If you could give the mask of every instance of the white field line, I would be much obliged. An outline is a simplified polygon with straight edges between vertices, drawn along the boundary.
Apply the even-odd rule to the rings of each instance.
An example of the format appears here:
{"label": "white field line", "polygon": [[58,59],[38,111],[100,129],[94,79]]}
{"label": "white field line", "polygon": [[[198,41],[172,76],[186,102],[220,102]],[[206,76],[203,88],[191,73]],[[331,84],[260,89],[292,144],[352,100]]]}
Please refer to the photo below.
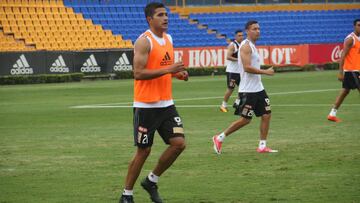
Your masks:
{"label": "white field line", "polygon": [[[71,108],[81,109],[88,108],[127,108],[132,107],[132,102],[123,102],[119,103],[115,103],[97,104],[84,105],[74,106],[69,107]],[[322,89],[320,90],[314,90],[296,91],[284,92],[272,93],[267,94],[269,95],[285,95],[294,94],[315,93],[322,92],[335,91],[340,89]],[[191,98],[175,99],[176,102],[181,101],[194,101],[203,100],[216,99],[220,99],[224,97],[222,96],[218,96],[214,97],[207,97]],[[219,106],[217,105],[176,105],[176,107],[191,108],[201,108]],[[329,104],[288,104],[297,106],[302,105],[314,106],[319,105],[325,105],[329,106]],[[277,105],[273,105],[271,106],[275,106]]]}
{"label": "white field line", "polygon": [[[75,106],[70,108],[83,109],[88,109],[107,108],[131,108],[134,106],[130,105],[114,105],[108,106],[106,105],[102,106],[96,105],[98,106],[87,105],[89,106],[83,105],[85,106]],[[331,104],[281,104],[275,105],[277,104],[273,105],[270,106],[274,107],[331,107]],[[219,107],[219,105],[176,105],[176,108],[204,108],[215,107]],[[360,106],[360,104],[342,104],[342,106]]]}

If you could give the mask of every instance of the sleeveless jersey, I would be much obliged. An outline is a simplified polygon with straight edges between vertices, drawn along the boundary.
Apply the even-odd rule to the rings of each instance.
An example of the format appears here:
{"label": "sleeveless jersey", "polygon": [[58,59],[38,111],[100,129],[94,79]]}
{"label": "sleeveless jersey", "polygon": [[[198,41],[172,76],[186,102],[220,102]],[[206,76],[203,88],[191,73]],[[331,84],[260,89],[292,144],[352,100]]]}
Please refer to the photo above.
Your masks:
{"label": "sleeveless jersey", "polygon": [[344,71],[360,71],[360,40],[358,36],[356,36],[354,32],[353,32],[346,37],[345,40],[352,36],[353,40],[353,45],[350,49],[347,55],[344,60],[344,64],[343,67]]}
{"label": "sleeveless jersey", "polygon": [[[226,72],[236,73],[240,73],[240,71],[239,66],[237,61],[233,61],[229,60],[226,62],[228,62],[226,68]],[[238,42],[235,40],[232,42],[231,42],[230,46],[234,46],[234,54],[233,52],[232,57],[237,58],[238,58],[239,46],[240,46]]]}
{"label": "sleeveless jersey", "polygon": [[[263,90],[264,90],[264,88],[261,79],[261,75],[259,74],[254,74],[245,72],[244,69],[242,62],[241,63],[240,51],[238,53],[238,59],[240,70],[241,79],[239,87],[239,92],[244,93],[250,93],[259,92]],[[251,56],[251,66],[257,69],[260,69],[260,57],[255,46],[250,40],[247,39],[242,41],[239,49],[241,49],[247,42],[250,46],[252,51]]]}
{"label": "sleeveless jersey", "polygon": [[[172,101],[172,74],[166,74],[164,75],[153,79],[145,80],[134,80],[134,103],[154,103],[164,101]],[[166,68],[174,63],[174,57],[173,46],[168,37],[166,33],[163,34],[163,38],[165,41],[165,45],[160,45],[158,41],[154,37],[149,30],[142,34],[150,40],[151,44],[151,49],[149,53],[148,60],[146,66],[147,69],[159,69]]]}

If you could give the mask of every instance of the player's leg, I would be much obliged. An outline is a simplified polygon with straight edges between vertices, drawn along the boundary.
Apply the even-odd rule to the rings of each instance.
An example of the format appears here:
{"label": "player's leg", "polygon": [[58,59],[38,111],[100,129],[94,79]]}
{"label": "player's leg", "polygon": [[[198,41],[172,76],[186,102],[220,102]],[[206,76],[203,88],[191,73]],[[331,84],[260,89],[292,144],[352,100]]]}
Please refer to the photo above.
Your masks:
{"label": "player's leg", "polygon": [[331,110],[327,118],[330,121],[338,122],[342,121],[336,116],[338,110],[346,97],[349,93],[351,89],[360,89],[359,72],[345,72],[342,84],[342,88],[339,94],[336,99],[332,109]]}
{"label": "player's leg", "polygon": [[229,72],[225,73],[227,74],[227,89],[225,93],[224,98],[221,105],[220,106],[220,111],[224,112],[228,112],[227,103],[235,87],[236,83],[236,82],[233,78],[232,80],[233,75],[232,77],[233,74]]}
{"label": "player's leg", "polygon": [[159,126],[158,131],[165,143],[169,145],[167,149],[163,152],[159,159],[157,164],[152,172],[143,180],[141,184],[144,189],[149,193],[150,197],[153,202],[158,203],[163,202],[158,192],[158,188],[157,183],[160,177],[173,163],[186,147],[185,141],[183,127],[181,119],[176,110],[175,106],[170,106],[160,115],[160,119],[164,122]]}
{"label": "player's leg", "polygon": [[253,108],[254,101],[251,93],[243,94],[245,93],[241,93],[239,94],[240,100],[240,104],[236,110],[234,114],[242,116],[237,120],[232,123],[221,133],[212,137],[213,144],[214,150],[217,154],[221,154],[222,144],[227,136],[238,130],[251,122],[251,119],[254,113]]}
{"label": "player's leg", "polygon": [[259,145],[257,149],[257,152],[261,153],[270,152],[277,152],[276,150],[272,150],[272,149],[266,146],[266,141],[267,141],[270,124],[271,116],[271,111],[270,100],[265,90],[258,93],[256,93],[257,101],[254,111],[256,116],[261,116],[260,127],[260,138]]}
{"label": "player's leg", "polygon": [[128,168],[127,177],[126,175],[124,191],[121,196],[120,201],[122,203],[129,203],[133,202],[133,188],[136,181],[146,160],[149,155],[151,151],[151,147],[153,143],[154,130],[156,127],[156,121],[154,118],[156,115],[156,110],[150,109],[134,108],[134,118],[133,122],[134,126],[134,145],[137,146],[137,150],[134,156],[130,162]]}
{"label": "player's leg", "polygon": [[155,174],[158,176],[161,176],[173,163],[177,158],[184,150],[186,146],[184,137],[174,137],[169,140],[169,144],[170,144],[167,149],[163,152],[153,172]]}

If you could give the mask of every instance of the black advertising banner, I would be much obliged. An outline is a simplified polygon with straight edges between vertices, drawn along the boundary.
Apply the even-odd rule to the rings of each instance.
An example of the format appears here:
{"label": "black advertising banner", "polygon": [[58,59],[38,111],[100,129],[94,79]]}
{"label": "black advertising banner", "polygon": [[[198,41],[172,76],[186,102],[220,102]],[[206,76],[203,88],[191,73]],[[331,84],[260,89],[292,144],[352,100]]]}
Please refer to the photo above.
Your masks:
{"label": "black advertising banner", "polygon": [[0,76],[11,75],[21,75],[44,74],[60,74],[73,73],[75,72],[87,74],[102,73],[111,73],[121,71],[128,71],[133,69],[133,49],[122,49],[120,50],[105,50],[97,51],[71,52],[70,51],[64,52],[53,51],[25,52],[0,52]]}
{"label": "black advertising banner", "polygon": [[107,51],[101,51],[97,52],[91,51],[93,52],[88,51],[90,52],[75,52],[74,63],[75,72],[79,72],[87,74],[88,73],[106,73],[107,61]]}
{"label": "black advertising banner", "polygon": [[44,71],[45,66],[46,52],[0,52],[0,75],[26,75],[39,74],[43,74],[45,70]]}
{"label": "black advertising banner", "polygon": [[47,52],[46,56],[45,73],[48,74],[63,74],[76,72],[74,70],[74,56],[75,56],[74,52]]}
{"label": "black advertising banner", "polygon": [[126,49],[128,50],[109,51],[108,54],[107,72],[111,73],[114,72],[125,71],[129,71],[133,70],[133,55],[134,57],[133,50],[131,49]]}

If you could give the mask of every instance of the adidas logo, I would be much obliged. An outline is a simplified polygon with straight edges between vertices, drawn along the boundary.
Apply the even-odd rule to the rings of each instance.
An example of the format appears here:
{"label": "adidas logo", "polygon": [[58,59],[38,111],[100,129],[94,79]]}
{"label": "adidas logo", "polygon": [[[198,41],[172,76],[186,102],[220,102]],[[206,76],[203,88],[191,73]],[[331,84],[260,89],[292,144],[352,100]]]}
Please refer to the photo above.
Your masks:
{"label": "adidas logo", "polygon": [[54,72],[67,73],[69,72],[69,68],[67,67],[63,58],[61,54],[55,61],[50,68],[50,72]]}
{"label": "adidas logo", "polygon": [[130,63],[126,54],[124,52],[120,58],[119,58],[115,64],[115,66],[113,68],[114,71],[125,71],[132,70],[132,65],[130,65]]}
{"label": "adidas logo", "polygon": [[96,60],[93,54],[90,55],[90,56],[83,65],[80,70],[82,71],[80,72],[99,72],[101,71],[101,67],[98,65]]}
{"label": "adidas logo", "polygon": [[30,74],[33,74],[33,69],[31,68],[30,67],[24,54],[23,53],[20,57],[13,66],[13,67],[10,71],[11,75]]}
{"label": "adidas logo", "polygon": [[173,62],[168,52],[167,51],[164,57],[160,63],[161,66],[170,65],[172,65]]}

